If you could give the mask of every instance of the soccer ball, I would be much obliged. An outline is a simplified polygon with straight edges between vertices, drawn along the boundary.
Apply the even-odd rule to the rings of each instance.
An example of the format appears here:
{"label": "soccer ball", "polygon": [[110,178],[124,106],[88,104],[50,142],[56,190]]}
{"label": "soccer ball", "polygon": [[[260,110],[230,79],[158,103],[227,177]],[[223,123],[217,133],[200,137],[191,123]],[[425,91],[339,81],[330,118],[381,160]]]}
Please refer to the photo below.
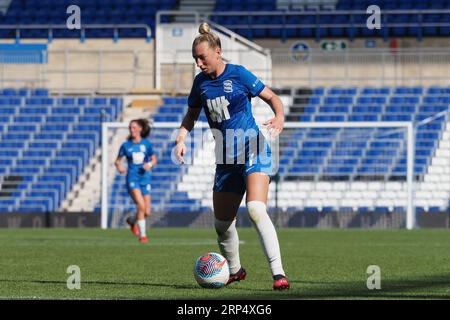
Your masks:
{"label": "soccer ball", "polygon": [[211,252],[203,255],[198,258],[195,263],[194,270],[194,275],[195,279],[199,285],[205,288],[220,288],[226,285],[228,281],[229,277],[229,268],[227,260],[221,255],[213,252]]}

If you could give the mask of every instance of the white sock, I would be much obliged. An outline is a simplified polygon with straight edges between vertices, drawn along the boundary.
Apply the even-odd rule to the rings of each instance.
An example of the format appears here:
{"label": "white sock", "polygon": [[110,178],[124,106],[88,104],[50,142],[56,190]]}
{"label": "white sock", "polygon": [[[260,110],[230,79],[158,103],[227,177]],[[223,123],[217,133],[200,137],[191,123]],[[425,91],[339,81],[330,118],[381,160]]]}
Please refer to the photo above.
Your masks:
{"label": "white sock", "polygon": [[282,265],[280,249],[277,234],[274,226],[268,214],[267,215],[266,205],[260,201],[249,201],[247,204],[248,213],[250,218],[256,228],[262,246],[269,263],[272,275],[280,274],[285,275]]}
{"label": "white sock", "polygon": [[241,267],[239,255],[239,241],[238,234],[236,228],[236,220],[230,221],[222,221],[215,218],[215,226],[216,232],[218,236],[218,242],[221,253],[227,260],[229,265],[230,274],[234,274],[239,271]]}
{"label": "white sock", "polygon": [[142,237],[146,236],[146,223],[145,219],[141,219],[143,220],[138,220],[137,222],[140,234],[140,237]]}

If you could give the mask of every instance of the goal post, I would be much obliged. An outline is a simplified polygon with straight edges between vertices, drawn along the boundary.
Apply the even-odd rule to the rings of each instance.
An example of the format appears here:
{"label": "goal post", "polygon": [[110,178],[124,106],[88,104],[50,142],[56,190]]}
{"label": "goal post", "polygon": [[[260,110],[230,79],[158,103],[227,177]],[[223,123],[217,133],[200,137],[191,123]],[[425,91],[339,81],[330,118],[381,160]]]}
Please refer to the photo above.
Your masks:
{"label": "goal post", "polygon": [[404,121],[393,122],[395,121],[375,122],[376,121],[368,122],[351,121],[353,122],[301,122],[297,123],[289,122],[285,123],[285,129],[289,129],[302,128],[306,129],[311,128],[334,128],[338,129],[349,128],[374,128],[395,129],[397,128],[405,131],[406,141],[406,190],[407,194],[406,217],[406,229],[411,230],[416,227],[416,217],[414,203],[414,169],[415,147],[415,135],[414,124],[411,122]]}
{"label": "goal post", "polygon": [[[279,169],[281,190],[290,183],[299,185],[309,179],[315,183],[343,183],[344,179],[350,190],[355,183],[373,184],[378,182],[386,184],[398,182],[387,180],[380,182],[381,176],[357,174],[367,161],[368,168],[375,167],[375,173],[386,172],[386,166],[390,166],[390,172],[400,165],[407,168],[399,174],[402,190],[397,190],[397,194],[406,195],[401,199],[396,199],[405,214],[405,227],[409,230],[416,228],[416,219],[414,201],[415,178],[414,174],[415,134],[413,122],[286,122],[284,131],[276,141],[280,155]],[[205,137],[204,133],[210,131],[207,123],[198,122],[189,136],[194,136],[196,130],[200,131],[200,136],[203,140],[193,153],[188,143],[188,157],[192,157],[194,165],[186,164],[178,174],[180,180],[172,184],[174,190],[164,190],[166,197],[165,202],[156,208],[164,211],[171,206],[170,199],[172,192],[195,189],[189,196],[196,197],[201,206],[180,207],[180,210],[200,210],[208,207],[212,210],[210,190],[213,182],[214,164],[213,139]],[[119,147],[128,133],[128,123],[104,122],[102,128],[101,229],[122,226],[124,224],[111,224],[111,212],[112,207],[111,200],[111,188],[115,175],[113,163]],[[163,148],[166,156],[172,151],[171,167],[175,166],[173,155],[173,145],[180,123],[176,122],[154,122],[152,126],[152,132],[159,140],[155,140],[159,148]],[[302,151],[308,151],[308,147],[314,148],[314,141],[318,141],[318,146],[325,148],[324,154],[311,152],[314,157],[310,160],[323,163],[320,170],[308,172],[306,179],[301,166],[296,174],[295,163],[308,160]],[[379,147],[383,154],[383,143],[391,145],[396,154],[395,159],[385,162],[392,156],[390,152],[371,158],[370,146]],[[342,169],[342,163],[348,164],[353,171],[352,175],[329,175],[327,169]],[[282,206],[299,205],[294,199],[284,200],[280,198],[277,202]],[[334,203],[338,209],[347,205],[348,201],[337,199]],[[274,207],[274,191],[271,187],[268,205]],[[122,219],[124,208],[119,206],[117,219]],[[354,204],[355,208],[366,203],[361,201]],[[201,159],[193,160],[205,153],[209,154]],[[203,191],[198,191],[200,183],[205,186]],[[288,197],[294,197],[301,193],[297,191]],[[390,192],[382,190],[376,195]],[[375,198],[372,206],[378,206]],[[209,178],[201,178],[208,173]],[[329,204],[320,204],[317,206],[326,206]],[[332,134],[327,136],[327,130]],[[403,153],[406,159],[401,158]],[[154,142],[151,134],[150,140]],[[289,177],[294,179],[291,183]],[[326,142],[323,147],[321,142]]]}

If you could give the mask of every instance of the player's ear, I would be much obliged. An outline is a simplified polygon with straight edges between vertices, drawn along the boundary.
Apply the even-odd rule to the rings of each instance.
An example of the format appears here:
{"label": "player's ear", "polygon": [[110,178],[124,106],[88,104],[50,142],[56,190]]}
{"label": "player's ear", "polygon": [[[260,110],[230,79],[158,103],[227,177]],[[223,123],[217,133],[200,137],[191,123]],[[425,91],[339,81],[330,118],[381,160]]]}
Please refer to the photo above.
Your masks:
{"label": "player's ear", "polygon": [[220,57],[221,53],[221,48],[220,47],[216,47],[215,50],[215,51]]}

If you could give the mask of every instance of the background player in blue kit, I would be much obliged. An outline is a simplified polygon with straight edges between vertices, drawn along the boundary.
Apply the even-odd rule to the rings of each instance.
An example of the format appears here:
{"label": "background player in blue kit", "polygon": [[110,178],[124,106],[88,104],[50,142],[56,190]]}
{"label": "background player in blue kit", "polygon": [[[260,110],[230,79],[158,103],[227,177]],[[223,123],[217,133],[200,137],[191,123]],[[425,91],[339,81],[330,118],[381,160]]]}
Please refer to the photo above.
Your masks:
{"label": "background player in blue kit", "polygon": [[[126,179],[127,188],[129,193],[137,207],[137,213],[135,217],[128,217],[127,222],[131,227],[133,233],[139,236],[139,240],[142,244],[148,242],[146,231],[145,218],[150,215],[150,204],[151,176],[150,171],[157,163],[156,155],[154,154],[152,144],[146,139],[149,135],[151,130],[147,119],[136,119],[129,122],[129,135],[128,140],[121,145],[118,156],[115,162],[116,169],[122,174],[127,174]],[[121,160],[125,156],[128,164],[128,168],[124,167]]]}
{"label": "background player in blue kit", "polygon": [[[195,38],[192,47],[193,58],[201,71],[195,78],[188,101],[188,110],[183,120],[176,141],[177,158],[182,162],[187,149],[184,141],[187,134],[191,131],[203,107],[216,141],[216,170],[213,191],[213,201],[215,220],[215,227],[221,252],[229,262],[230,270],[230,278],[229,283],[246,279],[246,272],[240,264],[239,251],[239,242],[236,226],[236,215],[244,194],[246,193],[246,202],[249,216],[257,231],[272,272],[274,289],[288,289],[289,285],[282,266],[281,255],[276,231],[266,209],[270,178],[272,173],[271,151],[259,130],[251,111],[250,97],[258,96],[269,105],[276,115],[264,124],[274,136],[282,132],[284,124],[284,112],[282,103],[278,96],[250,72],[242,66],[224,63],[221,56],[221,45],[219,37],[211,32],[208,24],[202,23],[199,28],[200,35]],[[227,139],[229,132],[235,135]],[[241,131],[245,134],[236,134]]]}

